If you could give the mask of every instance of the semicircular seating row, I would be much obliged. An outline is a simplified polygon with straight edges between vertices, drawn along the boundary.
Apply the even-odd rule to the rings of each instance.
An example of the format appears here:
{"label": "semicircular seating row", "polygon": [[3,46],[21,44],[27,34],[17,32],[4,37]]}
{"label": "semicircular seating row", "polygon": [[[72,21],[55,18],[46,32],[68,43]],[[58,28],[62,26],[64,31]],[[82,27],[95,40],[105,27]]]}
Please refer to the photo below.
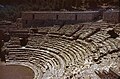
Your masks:
{"label": "semicircular seating row", "polygon": [[[7,62],[15,62],[13,61],[20,62],[28,62],[34,65],[39,69],[39,68],[42,70],[43,74],[43,79],[47,77],[51,77],[55,76],[56,78],[59,77],[63,76],[66,72],[67,74],[67,68],[69,68],[74,65],[75,67],[80,68],[82,67],[80,66],[84,66],[84,62],[87,57],[92,56],[96,58],[99,58],[105,54],[107,54],[112,51],[120,49],[120,40],[118,39],[108,38],[111,36],[106,32],[108,31],[107,28],[111,26],[110,25],[105,23],[88,23],[90,24],[85,23],[87,24],[70,25],[66,25],[62,27],[57,26],[49,27],[40,27],[38,31],[38,33],[32,33],[28,39],[28,43],[25,48],[22,48],[20,47],[18,37],[12,37],[10,41],[7,44],[6,42],[6,47],[10,50],[9,53],[9,55],[5,58],[7,58]],[[68,70],[72,72],[74,70]]]}

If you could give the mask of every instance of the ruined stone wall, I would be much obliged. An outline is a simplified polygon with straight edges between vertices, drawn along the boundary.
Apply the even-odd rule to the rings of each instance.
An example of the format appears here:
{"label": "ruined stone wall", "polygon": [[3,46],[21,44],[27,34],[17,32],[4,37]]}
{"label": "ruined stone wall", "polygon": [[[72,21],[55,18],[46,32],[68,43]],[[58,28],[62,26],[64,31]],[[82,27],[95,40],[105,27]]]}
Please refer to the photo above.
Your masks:
{"label": "ruined stone wall", "polygon": [[97,11],[80,11],[74,12],[64,11],[66,12],[54,11],[49,12],[47,11],[41,11],[37,12],[39,11],[34,12],[36,11],[32,11],[30,12],[23,12],[22,15],[22,20],[23,26],[29,27],[33,26],[36,27],[34,26],[47,25],[52,25],[56,24],[60,25],[70,23],[82,22],[86,22],[93,21],[97,16],[98,18],[99,12]]}
{"label": "ruined stone wall", "polygon": [[120,21],[120,11],[113,11],[115,10],[111,11],[113,10],[109,10],[103,13],[103,20],[106,22],[119,23]]}

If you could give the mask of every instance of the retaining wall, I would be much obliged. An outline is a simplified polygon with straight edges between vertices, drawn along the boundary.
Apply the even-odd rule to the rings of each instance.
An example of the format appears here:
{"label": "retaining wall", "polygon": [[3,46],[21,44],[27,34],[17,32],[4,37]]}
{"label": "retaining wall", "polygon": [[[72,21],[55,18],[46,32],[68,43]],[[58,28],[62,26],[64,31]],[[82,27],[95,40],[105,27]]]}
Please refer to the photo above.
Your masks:
{"label": "retaining wall", "polygon": [[30,12],[26,11],[28,12],[22,12],[22,22],[24,27],[38,26],[43,25],[41,26],[46,25],[52,25],[56,24],[60,25],[72,23],[83,22],[87,22],[91,21],[90,22],[95,20],[96,18],[97,16],[98,18],[99,12],[97,11],[78,11],[74,12],[64,11],[66,12],[58,11],[28,11]]}
{"label": "retaining wall", "polygon": [[111,11],[113,10],[109,10],[103,13],[103,20],[106,22],[119,23],[120,23],[120,11],[114,11],[116,10]]}

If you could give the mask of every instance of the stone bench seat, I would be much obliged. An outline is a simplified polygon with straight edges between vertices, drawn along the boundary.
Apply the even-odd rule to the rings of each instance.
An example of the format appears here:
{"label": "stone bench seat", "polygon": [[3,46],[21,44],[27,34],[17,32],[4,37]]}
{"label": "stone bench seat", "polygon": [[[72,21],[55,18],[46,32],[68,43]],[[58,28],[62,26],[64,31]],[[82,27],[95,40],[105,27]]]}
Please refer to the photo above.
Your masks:
{"label": "stone bench seat", "polygon": [[[16,58],[20,60],[20,59],[24,57],[18,57],[17,55],[13,56],[16,57],[12,59],[16,60]],[[25,58],[26,58],[26,57],[25,56]],[[28,59],[27,58],[27,60],[28,60]]]}
{"label": "stone bench seat", "polygon": [[[34,57],[42,60],[45,60],[46,61],[46,63],[49,66],[49,69],[47,68],[48,71],[49,71],[49,73],[53,73],[54,74],[54,70],[56,70],[57,69],[58,72],[62,72],[62,71],[64,67],[60,66],[64,64],[62,62],[61,65],[60,64],[58,64],[58,59],[55,58],[55,57],[53,57],[51,58],[51,57],[47,56],[46,52],[43,52],[42,50],[39,54],[39,55],[37,54],[37,57],[35,56]],[[41,56],[40,53],[42,54]],[[43,53],[41,53],[42,51]],[[43,56],[43,54],[45,55]],[[45,64],[44,62],[43,64]],[[47,71],[46,74],[47,74]],[[63,71],[64,72],[64,71]],[[62,74],[63,74],[63,73]]]}
{"label": "stone bench seat", "polygon": [[86,47],[92,52],[96,52],[97,51],[97,47],[93,44],[91,43]]}
{"label": "stone bench seat", "polygon": [[117,39],[108,39],[113,43],[115,43],[113,44],[117,47],[115,48],[120,48],[120,40],[116,38]]}
{"label": "stone bench seat", "polygon": [[[48,62],[48,60],[43,57],[37,56],[32,56],[34,57],[30,57],[29,62],[33,61],[34,63],[34,61],[39,64],[43,64],[47,71],[49,68],[49,70],[52,69],[51,65],[48,65],[52,63]],[[55,65],[54,66],[55,68]]]}
{"label": "stone bench seat", "polygon": [[[74,33],[80,29],[80,25],[77,25],[77,24],[76,25],[66,25],[62,27],[60,30],[64,30],[64,33],[66,36],[72,36]],[[65,30],[64,29],[65,29]]]}
{"label": "stone bench seat", "polygon": [[[45,45],[45,46],[52,46],[53,48],[58,49],[61,51],[65,53],[66,52],[66,55],[69,56],[71,58],[71,55],[75,56],[73,54],[67,53],[68,52],[70,51],[66,49],[66,47],[63,47],[67,45],[64,45],[64,41],[63,42],[55,42],[55,41],[53,41],[54,42],[50,41],[50,42],[52,42],[52,43],[48,43],[48,45]],[[72,59],[73,59],[73,56]],[[50,45],[51,44],[51,45]],[[44,45],[43,45],[44,46]],[[68,55],[67,54],[68,54]],[[69,54],[70,54],[70,55]]]}
{"label": "stone bench seat", "polygon": [[35,62],[35,59],[34,61],[29,61],[29,63],[30,63],[36,66],[36,67],[41,69],[42,73],[46,72],[46,69],[44,65],[42,64],[37,64],[39,63]]}
{"label": "stone bench seat", "polygon": [[7,45],[14,45],[12,44],[19,45],[20,44],[19,37],[16,41],[16,39],[14,40],[12,40],[8,42],[9,44]]}
{"label": "stone bench seat", "polygon": [[117,49],[116,45],[114,44],[115,43],[109,40],[107,40],[105,41],[107,46],[110,51]]}
{"label": "stone bench seat", "polygon": [[27,57],[26,59],[22,57],[23,58],[8,58],[7,57],[6,62],[28,62],[28,61]]}
{"label": "stone bench seat", "polygon": [[30,37],[28,38],[29,42],[28,40],[28,45],[30,45],[34,44],[34,45],[38,43],[39,45],[43,40],[44,42],[45,37],[42,35],[43,36],[39,35],[41,36],[36,36]]}
{"label": "stone bench seat", "polygon": [[53,37],[58,38],[62,35],[57,33],[51,33],[53,34],[48,34],[49,37]]}
{"label": "stone bench seat", "polygon": [[[56,62],[60,65],[63,65],[60,63],[64,63],[64,62],[60,56],[56,53],[54,53],[56,52],[51,49],[53,48],[49,48],[45,47],[47,48],[43,47],[42,48],[42,52],[44,48],[44,51],[49,53],[49,51],[51,55],[55,57],[52,58],[56,58],[58,62]],[[41,51],[41,50],[40,49],[40,51]]]}
{"label": "stone bench seat", "polygon": [[[70,45],[67,45],[63,42],[58,42],[60,43],[56,43],[57,48],[59,45],[59,49],[60,48],[66,51],[67,54],[67,51],[70,57],[71,58],[75,60],[76,56],[73,51],[74,50],[70,50],[68,46]],[[55,44],[55,43],[54,42],[54,44]]]}
{"label": "stone bench seat", "polygon": [[97,47],[92,43],[91,43],[86,47],[92,52],[96,52],[97,51]]}
{"label": "stone bench seat", "polygon": [[6,60],[10,62],[10,61],[19,62],[28,62],[29,57],[19,57],[13,56],[9,56],[9,58],[8,56]]}
{"label": "stone bench seat", "polygon": [[11,51],[10,49],[9,54],[18,54],[25,55],[30,54],[28,52],[24,51],[15,51],[17,50],[13,51]]}
{"label": "stone bench seat", "polygon": [[[46,50],[40,50],[42,53],[42,51],[46,53],[48,53],[52,55],[54,56],[54,57],[58,62],[59,63],[58,68],[59,68],[62,70],[63,73],[65,71],[61,69],[64,69],[65,67],[65,63],[60,56],[57,55],[51,52],[51,54],[50,51]],[[54,59],[53,58],[53,60],[54,60]],[[60,72],[61,72],[61,71],[60,70]]]}
{"label": "stone bench seat", "polygon": [[82,30],[79,36],[79,39],[84,39],[88,37],[90,35],[96,30],[94,29],[89,29],[91,28],[84,30]]}
{"label": "stone bench seat", "polygon": [[70,40],[70,41],[74,40],[74,37],[71,37],[63,35],[60,37],[63,39]]}
{"label": "stone bench seat", "polygon": [[78,49],[78,55],[79,53],[78,57],[80,54],[81,59],[84,60],[85,58],[84,57],[89,55],[90,54],[91,54],[90,50],[86,47],[83,46],[83,45],[76,43],[72,44],[75,45],[72,47],[76,49],[77,51]]}
{"label": "stone bench seat", "polygon": [[7,48],[19,48],[21,46],[19,45],[15,45],[11,44],[13,45],[7,45]]}
{"label": "stone bench seat", "polygon": [[50,43],[49,46],[45,46],[43,47],[47,47],[55,50],[58,51],[59,54],[58,55],[62,57],[66,64],[67,66],[71,61],[69,54],[65,53],[64,49],[63,49],[58,46],[50,46]]}
{"label": "stone bench seat", "polygon": [[82,63],[84,58],[84,56],[82,52],[79,48],[80,47],[75,46],[70,48],[69,46],[69,49],[74,50],[72,51],[76,54],[77,58],[76,56],[77,61],[76,59],[77,63],[79,60],[79,63]]}
{"label": "stone bench seat", "polygon": [[79,39],[85,39],[89,37],[90,36],[92,36],[90,35],[97,31],[97,28],[99,27],[94,27],[93,29],[92,25],[89,25],[83,24],[83,27],[72,36],[79,36]]}
{"label": "stone bench seat", "polygon": [[14,55],[17,57],[29,57],[29,54],[23,53],[19,53],[15,52],[17,53],[10,53],[9,56]]}
{"label": "stone bench seat", "polygon": [[39,51],[43,52],[42,51],[48,54],[52,54],[50,55],[54,56],[52,57],[56,59],[58,64],[60,65],[58,66],[64,66],[65,64],[65,63],[60,56],[54,53],[55,52],[50,49],[44,48],[43,48]]}
{"label": "stone bench seat", "polygon": [[42,53],[35,53],[37,52],[31,54],[33,55],[31,57],[41,58],[46,61],[47,64],[49,64],[49,68],[50,70],[57,66],[56,63],[51,59],[54,58],[46,54]]}
{"label": "stone bench seat", "polygon": [[60,28],[60,25],[52,25],[54,26],[50,26],[52,27],[50,28],[48,33],[50,34],[54,33],[53,34],[57,32]]}
{"label": "stone bench seat", "polygon": [[51,30],[51,26],[46,26],[48,27],[38,27],[37,30],[38,28],[38,33],[48,33],[49,31],[50,28]]}
{"label": "stone bench seat", "polygon": [[[43,51],[39,51],[41,50],[37,51],[33,53],[31,53],[31,58],[32,56],[39,57],[43,57],[47,59],[51,59],[55,57],[53,56],[52,55],[47,53]],[[57,63],[56,62],[56,64],[57,64]]]}
{"label": "stone bench seat", "polygon": [[105,40],[107,38],[111,36],[108,34],[107,35],[105,31],[100,31],[98,32],[97,33],[93,35],[88,38],[90,41],[90,39],[96,42],[100,42]]}
{"label": "stone bench seat", "polygon": [[10,52],[14,52],[23,53],[27,53],[29,52],[25,52],[25,49],[19,48],[11,48],[9,49],[8,47],[9,51]]}
{"label": "stone bench seat", "polygon": [[[75,48],[76,45],[72,44],[71,45],[65,45],[69,47],[66,47],[66,50],[68,49],[69,50],[75,54],[75,57],[77,57],[80,60],[79,58],[82,58],[77,56],[80,56],[80,55],[78,55],[80,53],[77,51],[77,48]],[[57,44],[57,46],[60,46]],[[62,43],[62,42],[61,42]],[[64,43],[64,42],[63,43]],[[63,44],[62,44],[63,45]],[[64,48],[64,47],[63,47]],[[80,48],[81,48],[81,47]]]}

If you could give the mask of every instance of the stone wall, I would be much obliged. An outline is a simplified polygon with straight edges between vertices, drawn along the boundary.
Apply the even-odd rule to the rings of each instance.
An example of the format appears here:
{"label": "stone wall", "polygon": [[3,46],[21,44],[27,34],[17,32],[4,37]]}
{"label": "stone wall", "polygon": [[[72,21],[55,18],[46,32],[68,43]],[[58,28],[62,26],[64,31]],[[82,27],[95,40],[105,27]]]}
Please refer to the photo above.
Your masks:
{"label": "stone wall", "polygon": [[71,12],[67,11],[63,12],[57,11],[38,11],[40,12],[36,11],[33,11],[29,12],[22,12],[22,20],[23,26],[28,27],[34,26],[35,28],[35,26],[52,25],[56,24],[61,25],[69,23],[85,22],[90,22],[95,20],[96,18],[97,16],[98,18],[99,12],[97,11],[81,11]]}
{"label": "stone wall", "polygon": [[113,11],[115,10],[111,11],[113,10],[109,10],[103,13],[103,20],[106,22],[119,23],[120,21],[120,11]]}
{"label": "stone wall", "polygon": [[33,15],[34,14],[30,13],[25,14],[27,13],[22,13],[22,19],[27,20],[33,20]]}
{"label": "stone wall", "polygon": [[52,13],[34,13],[36,14],[32,14],[36,17],[33,19],[38,20],[56,20],[56,14]]}

